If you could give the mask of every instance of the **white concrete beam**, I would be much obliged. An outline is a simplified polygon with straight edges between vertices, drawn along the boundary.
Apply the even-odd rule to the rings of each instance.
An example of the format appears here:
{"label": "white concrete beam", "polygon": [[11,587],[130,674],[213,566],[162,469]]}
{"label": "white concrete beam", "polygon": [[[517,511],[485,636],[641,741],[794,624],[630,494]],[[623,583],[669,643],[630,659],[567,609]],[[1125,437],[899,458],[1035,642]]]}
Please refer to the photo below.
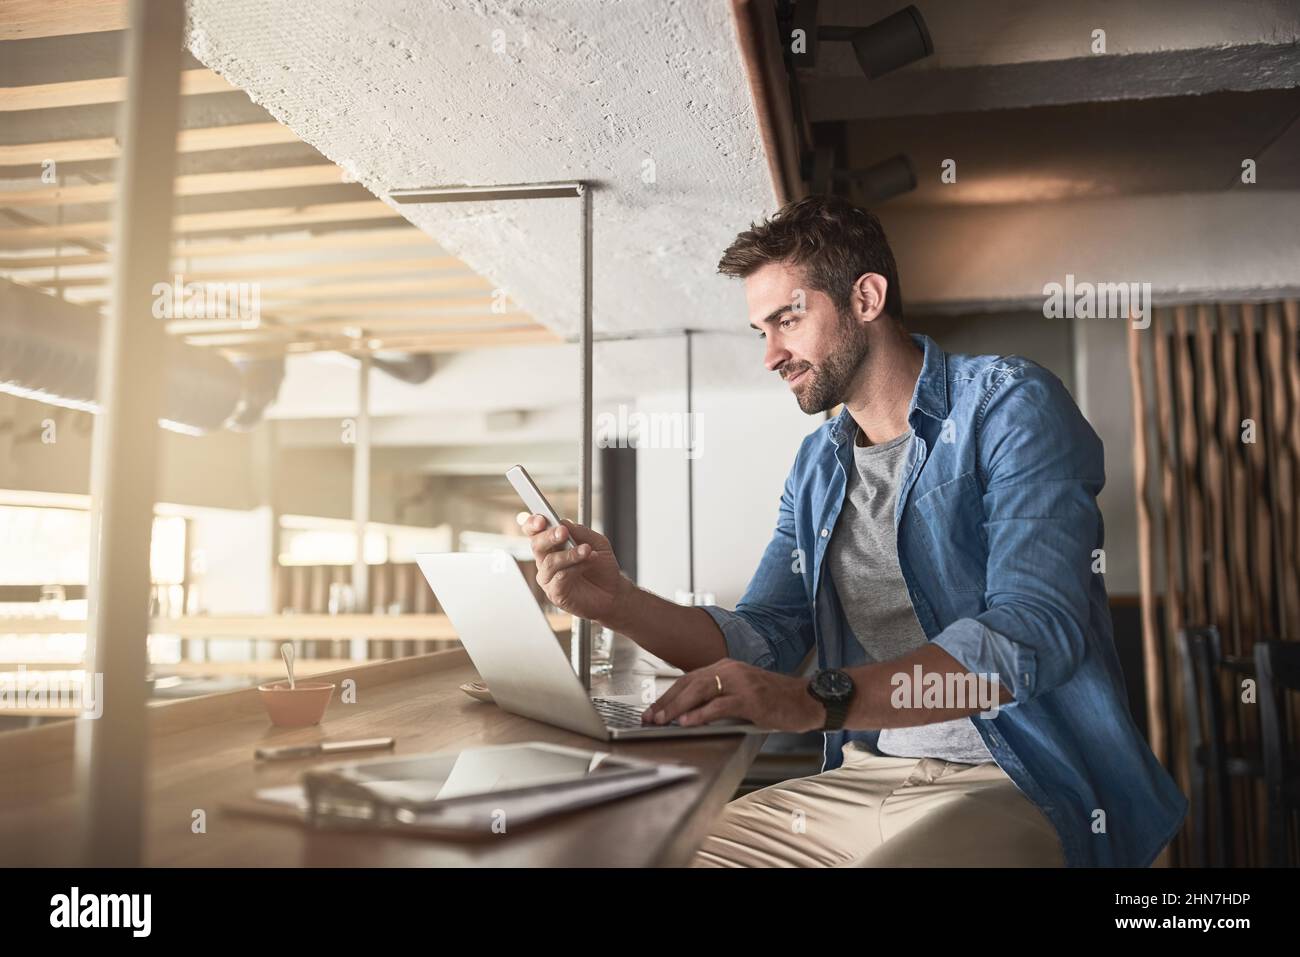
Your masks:
{"label": "white concrete beam", "polygon": [[[288,0],[190,0],[190,51],[380,197],[394,189],[583,179],[594,182],[596,332],[704,322],[743,306],[741,291],[714,273],[720,252],[754,216],[776,206],[727,1],[611,4],[597,0],[527,0],[509,5],[436,2],[317,0],[308,6]],[[574,243],[578,211],[564,200],[471,207],[401,207],[402,213],[510,295],[526,312],[567,335],[577,331],[579,282]]]}

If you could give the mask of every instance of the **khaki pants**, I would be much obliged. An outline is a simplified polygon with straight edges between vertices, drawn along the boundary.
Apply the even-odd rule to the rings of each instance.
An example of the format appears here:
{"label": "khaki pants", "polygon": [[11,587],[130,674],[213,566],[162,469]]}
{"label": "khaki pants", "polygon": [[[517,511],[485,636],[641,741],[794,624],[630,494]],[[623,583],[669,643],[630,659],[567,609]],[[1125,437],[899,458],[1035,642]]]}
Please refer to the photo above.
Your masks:
{"label": "khaki pants", "polygon": [[840,768],[767,787],[730,802],[690,865],[694,867],[964,867],[1059,867],[1065,865],[1060,842],[1050,822],[995,763],[971,765],[930,758],[906,758],[876,755],[849,742]]}

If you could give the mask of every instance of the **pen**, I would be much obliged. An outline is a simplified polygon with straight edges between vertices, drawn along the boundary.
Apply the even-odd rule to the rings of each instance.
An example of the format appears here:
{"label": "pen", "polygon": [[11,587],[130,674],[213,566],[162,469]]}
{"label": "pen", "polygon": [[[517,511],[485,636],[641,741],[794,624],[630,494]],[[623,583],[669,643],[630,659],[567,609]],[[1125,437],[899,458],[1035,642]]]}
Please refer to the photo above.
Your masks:
{"label": "pen", "polygon": [[325,754],[376,749],[385,749],[393,747],[395,741],[393,737],[374,738],[337,741],[324,741],[301,745],[291,745],[272,747],[258,747],[255,752],[255,757],[264,760],[286,760]]}

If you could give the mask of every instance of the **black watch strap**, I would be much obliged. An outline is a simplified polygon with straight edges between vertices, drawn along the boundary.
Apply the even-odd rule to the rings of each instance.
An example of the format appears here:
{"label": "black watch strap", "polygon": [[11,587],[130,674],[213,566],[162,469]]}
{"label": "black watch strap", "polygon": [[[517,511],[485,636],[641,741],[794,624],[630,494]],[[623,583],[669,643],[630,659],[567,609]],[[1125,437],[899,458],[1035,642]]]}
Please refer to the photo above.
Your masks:
{"label": "black watch strap", "polygon": [[826,711],[826,720],[821,730],[826,731],[838,730],[842,728],[846,719],[849,705],[849,701],[822,701]]}
{"label": "black watch strap", "polygon": [[[816,692],[815,687],[817,675],[808,682],[807,689],[809,695],[822,704],[825,710],[826,716],[823,726],[820,730],[827,731],[839,730],[844,726],[849,708],[850,695],[842,698],[834,697],[824,697]],[[826,672],[819,672],[819,676]]]}

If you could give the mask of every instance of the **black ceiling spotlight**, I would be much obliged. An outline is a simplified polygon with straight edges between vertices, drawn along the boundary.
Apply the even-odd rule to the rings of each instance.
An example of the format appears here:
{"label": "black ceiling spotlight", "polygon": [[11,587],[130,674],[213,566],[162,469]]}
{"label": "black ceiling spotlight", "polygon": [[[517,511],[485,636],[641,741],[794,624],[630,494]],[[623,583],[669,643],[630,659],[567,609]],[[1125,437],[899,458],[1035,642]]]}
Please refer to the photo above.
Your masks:
{"label": "black ceiling spotlight", "polygon": [[801,41],[790,51],[793,64],[799,67],[812,67],[816,65],[818,45],[822,42],[851,42],[862,72],[870,79],[875,79],[887,73],[933,54],[933,44],[925,21],[916,6],[911,5],[866,27],[818,26],[818,0],[798,0],[793,9],[792,29],[803,33],[797,35]]}
{"label": "black ceiling spotlight", "polygon": [[913,190],[917,187],[917,177],[910,158],[904,154],[898,154],[864,169],[835,170],[835,174],[848,183],[856,201],[863,205],[873,205]]}
{"label": "black ceiling spotlight", "polygon": [[835,149],[828,147],[817,147],[804,152],[801,162],[800,176],[809,186],[810,193],[814,195],[830,194],[833,190],[835,166]]}
{"label": "black ceiling spotlight", "polygon": [[915,189],[917,185],[915,170],[909,157],[904,154],[898,154],[864,169],[841,168],[834,165],[834,150],[828,147],[818,147],[806,153],[803,159],[802,177],[809,183],[810,193],[842,195],[863,206],[874,205]]}

